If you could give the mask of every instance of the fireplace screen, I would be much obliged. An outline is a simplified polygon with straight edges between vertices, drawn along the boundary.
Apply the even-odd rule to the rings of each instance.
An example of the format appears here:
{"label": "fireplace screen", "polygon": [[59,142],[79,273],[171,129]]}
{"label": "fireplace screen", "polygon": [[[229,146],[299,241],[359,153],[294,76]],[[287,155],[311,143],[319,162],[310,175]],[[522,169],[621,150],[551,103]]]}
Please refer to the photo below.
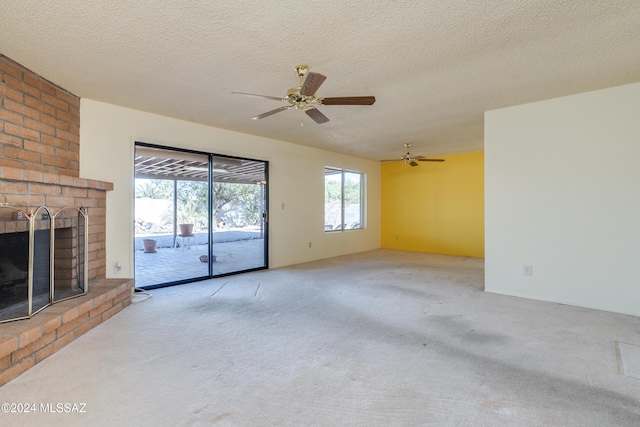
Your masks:
{"label": "fireplace screen", "polygon": [[86,276],[87,241],[87,215],[85,209],[65,208],[54,214],[47,208],[43,206],[29,212],[8,206],[0,206],[0,322],[28,318],[52,303],[67,298],[84,294],[87,290]]}
{"label": "fireplace screen", "polygon": [[82,211],[74,208],[63,208],[55,214],[53,223],[55,224],[53,257],[54,261],[53,294],[53,302],[69,298],[85,292],[85,251],[86,247],[85,232],[85,225],[86,219]]}

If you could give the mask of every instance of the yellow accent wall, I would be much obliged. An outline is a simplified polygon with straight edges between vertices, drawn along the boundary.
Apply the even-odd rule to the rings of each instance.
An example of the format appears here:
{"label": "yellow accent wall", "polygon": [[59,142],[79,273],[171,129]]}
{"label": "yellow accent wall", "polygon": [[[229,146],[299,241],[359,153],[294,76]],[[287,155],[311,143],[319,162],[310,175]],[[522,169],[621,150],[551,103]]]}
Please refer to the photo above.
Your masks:
{"label": "yellow accent wall", "polygon": [[401,162],[390,162],[381,164],[381,244],[383,248],[484,258],[484,152],[479,152],[441,156],[436,156],[445,159],[444,163],[422,162],[415,168]]}

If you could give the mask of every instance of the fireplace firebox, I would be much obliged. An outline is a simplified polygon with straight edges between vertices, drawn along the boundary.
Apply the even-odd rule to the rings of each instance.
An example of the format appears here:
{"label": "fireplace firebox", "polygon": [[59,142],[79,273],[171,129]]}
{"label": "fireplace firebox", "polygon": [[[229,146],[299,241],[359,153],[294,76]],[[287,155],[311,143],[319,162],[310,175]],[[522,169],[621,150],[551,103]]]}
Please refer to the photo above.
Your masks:
{"label": "fireplace firebox", "polygon": [[73,207],[58,209],[55,213],[44,205],[28,211],[3,204],[0,208],[0,323],[15,320],[30,318],[44,308],[56,302],[82,295],[88,291],[87,269],[88,249],[87,245],[88,225],[88,213],[86,208],[77,208]]}

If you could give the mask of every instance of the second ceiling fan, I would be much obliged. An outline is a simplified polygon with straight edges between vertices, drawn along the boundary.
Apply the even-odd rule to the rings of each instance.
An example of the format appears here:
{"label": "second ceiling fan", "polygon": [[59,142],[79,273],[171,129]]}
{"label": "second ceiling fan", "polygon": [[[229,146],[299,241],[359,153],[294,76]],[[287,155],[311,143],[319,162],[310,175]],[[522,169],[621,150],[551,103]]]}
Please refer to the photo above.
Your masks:
{"label": "second ceiling fan", "polygon": [[323,124],[330,120],[316,108],[323,105],[372,105],[375,101],[375,96],[362,96],[332,97],[320,98],[316,96],[316,92],[325,80],[326,76],[318,73],[310,72],[308,66],[304,65],[300,65],[296,67],[296,72],[300,80],[300,86],[294,87],[289,89],[284,98],[278,97],[252,94],[240,92],[231,92],[235,94],[273,100],[284,102],[289,104],[255,116],[252,119],[256,120],[261,119],[292,108],[303,111],[308,116],[318,124]]}
{"label": "second ceiling fan", "polygon": [[446,160],[442,159],[430,158],[426,158],[423,156],[418,156],[410,154],[410,148],[412,144],[410,143],[405,143],[404,145],[407,150],[406,154],[398,159],[386,160],[382,160],[382,162],[401,161],[413,167],[418,166],[418,162],[443,162]]}

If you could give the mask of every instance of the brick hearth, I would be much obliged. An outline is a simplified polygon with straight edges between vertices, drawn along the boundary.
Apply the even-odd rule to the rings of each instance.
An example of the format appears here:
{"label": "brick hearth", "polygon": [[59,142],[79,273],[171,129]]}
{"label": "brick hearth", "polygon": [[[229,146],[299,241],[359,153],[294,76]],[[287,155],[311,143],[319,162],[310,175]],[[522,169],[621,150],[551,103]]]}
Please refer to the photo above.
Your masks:
{"label": "brick hearth", "polygon": [[27,210],[44,204],[54,209],[69,206],[88,206],[89,221],[88,294],[49,306],[30,319],[0,324],[0,386],[11,380],[73,340],[130,304],[134,279],[105,279],[105,237],[106,192],[114,187],[111,183],[61,175],[4,167],[0,167],[1,202]]}
{"label": "brick hearth", "polygon": [[12,322],[0,325],[0,387],[8,382],[78,337],[109,318],[131,303],[131,294],[133,286],[133,279],[103,279],[90,282],[88,294],[80,297],[64,301],[46,308],[30,319]]}

